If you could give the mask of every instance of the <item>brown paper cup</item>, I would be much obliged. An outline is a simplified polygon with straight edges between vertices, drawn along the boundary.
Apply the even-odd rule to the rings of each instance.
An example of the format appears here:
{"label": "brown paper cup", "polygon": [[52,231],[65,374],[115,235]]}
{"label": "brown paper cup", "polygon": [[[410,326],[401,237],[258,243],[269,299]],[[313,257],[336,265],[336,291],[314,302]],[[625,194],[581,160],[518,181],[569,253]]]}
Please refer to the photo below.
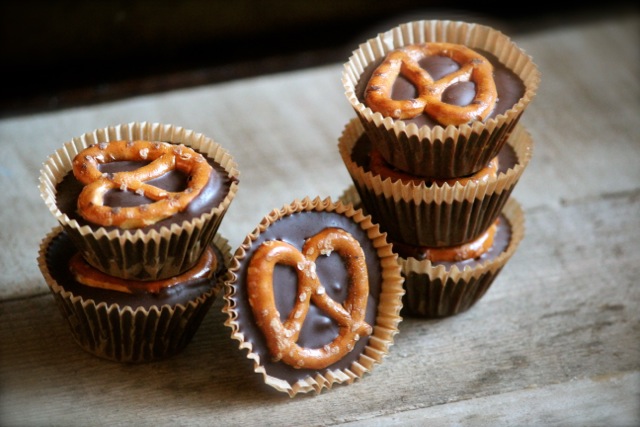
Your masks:
{"label": "brown paper cup", "polygon": [[[343,68],[342,80],[346,96],[371,139],[386,160],[398,169],[420,176],[444,178],[465,176],[480,170],[500,151],[508,136],[535,95],[539,86],[540,74],[532,59],[508,37],[499,31],[483,25],[455,21],[435,20],[424,20],[402,24],[359,45]],[[521,78],[525,85],[525,93],[515,105],[503,113],[484,121],[476,121],[459,126],[418,126],[375,113],[363,103],[363,92],[369,77],[375,67],[390,51],[406,45],[426,42],[451,42],[486,51],[496,56],[499,61]]]}
{"label": "brown paper cup", "polygon": [[[401,277],[397,257],[379,229],[361,210],[356,210],[339,202],[335,203],[328,198],[324,200],[304,198],[271,213],[263,218],[259,225],[245,238],[242,244],[236,251],[225,280],[224,311],[229,317],[225,323],[232,331],[231,337],[238,341],[240,348],[248,350],[247,357],[253,361],[255,372],[262,375],[266,384],[292,397],[300,393],[314,392],[319,393],[337,383],[349,384],[372,370],[388,353],[398,329],[403,291]],[[246,276],[248,265],[262,241],[284,240],[296,246],[308,237],[299,238],[303,234],[314,236],[328,226],[341,227],[358,240],[363,248],[367,264],[369,290],[366,321],[373,327],[372,335],[355,343],[353,349],[336,362],[322,369],[295,368],[281,361],[273,360],[266,345],[264,335],[257,324],[248,301],[249,297]],[[338,262],[342,265],[338,254],[315,260],[318,279],[331,299],[330,283],[338,280],[334,270],[323,270],[324,262]],[[309,320],[308,314],[304,321],[314,323],[316,319]],[[294,287],[300,286],[293,275]],[[288,307],[280,315],[287,316]],[[280,279],[277,286],[284,286]],[[297,229],[304,230],[299,236]],[[312,339],[318,336],[314,331]],[[291,221],[299,225],[291,226]],[[273,293],[277,289],[274,283]],[[313,219],[308,221],[310,215]]]}
{"label": "brown paper cup", "polygon": [[[503,226],[507,224],[510,228],[511,236],[506,248],[496,257],[470,267],[468,266],[461,270],[456,266],[449,268],[442,265],[437,266],[426,260],[399,257],[406,293],[403,298],[403,307],[402,314],[407,317],[428,318],[441,318],[456,315],[469,309],[483,297],[505,265],[512,257],[524,237],[524,213],[518,202],[511,197],[505,205],[501,217]],[[344,191],[340,199],[346,203],[352,203],[356,207],[360,205],[359,197],[353,187]]]}
{"label": "brown paper cup", "polygon": [[61,226],[57,226],[41,242],[38,259],[39,268],[50,290],[63,317],[67,322],[74,340],[82,349],[95,356],[112,361],[127,363],[139,363],[157,361],[175,355],[184,349],[192,339],[222,286],[222,279],[231,258],[230,248],[226,239],[219,235],[214,236],[213,243],[222,259],[223,265],[215,278],[192,292],[184,289],[181,295],[190,294],[179,299],[161,303],[154,297],[144,295],[126,296],[126,303],[114,302],[113,298],[122,298],[117,291],[100,291],[96,294],[88,291],[91,295],[103,295],[103,300],[78,294],[68,290],[83,285],[67,283],[68,275],[61,273],[65,267],[57,264],[51,250],[56,245],[61,245],[63,249],[70,246],[73,253],[72,243]]}
{"label": "brown paper cup", "polygon": [[[46,160],[40,172],[40,187],[41,196],[51,212],[69,235],[90,265],[110,275],[135,280],[157,280],[175,276],[193,266],[216,233],[237,191],[239,171],[232,157],[222,146],[202,134],[176,126],[156,123],[136,122],[95,130],[67,142]],[[188,146],[200,152],[221,166],[231,183],[228,192],[220,204],[207,213],[188,221],[158,229],[113,229],[92,225],[83,225],[60,210],[56,202],[57,192],[56,187],[72,169],[73,158],[86,147],[95,144],[115,140],[141,140],[169,142]]]}
{"label": "brown paper cup", "polygon": [[365,209],[388,235],[389,242],[401,242],[412,245],[436,247],[458,245],[473,240],[483,233],[496,219],[530,161],[533,150],[533,142],[529,133],[520,125],[516,126],[506,145],[511,148],[515,156],[513,166],[486,181],[472,182],[451,186],[447,184],[426,186],[425,184],[405,183],[400,180],[384,179],[379,175],[375,175],[356,163],[352,158],[352,151],[359,138],[369,138],[364,132],[362,124],[356,119],[352,119],[346,126],[338,142],[339,151]]}

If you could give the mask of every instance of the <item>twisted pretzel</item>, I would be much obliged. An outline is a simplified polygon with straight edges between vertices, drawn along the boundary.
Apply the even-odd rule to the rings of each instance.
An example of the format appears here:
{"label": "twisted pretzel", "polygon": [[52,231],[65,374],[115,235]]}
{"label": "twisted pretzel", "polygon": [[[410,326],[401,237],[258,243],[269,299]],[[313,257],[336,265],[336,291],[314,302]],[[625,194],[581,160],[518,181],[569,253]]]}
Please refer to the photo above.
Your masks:
{"label": "twisted pretzel", "polygon": [[497,156],[490,160],[486,167],[473,174],[458,178],[442,179],[429,179],[413,175],[399,170],[390,165],[383,157],[379,150],[373,148],[370,153],[370,169],[372,173],[379,175],[383,178],[390,178],[393,180],[401,180],[404,184],[413,182],[416,186],[426,182],[427,185],[434,184],[442,187],[445,183],[453,186],[457,183],[464,185],[470,182],[480,183],[481,182],[488,182],[490,178],[496,178],[499,165],[499,158]]}
{"label": "twisted pretzel", "polygon": [[421,260],[429,260],[434,263],[449,262],[458,262],[478,258],[491,249],[493,245],[495,236],[499,222],[498,218],[487,230],[474,240],[460,245],[444,247],[418,247],[412,246],[399,242],[393,242],[394,249],[404,257],[408,256],[412,256]]}
{"label": "twisted pretzel", "polygon": [[[368,275],[363,251],[358,241],[342,229],[330,227],[307,239],[301,252],[290,244],[275,240],[265,242],[257,249],[250,262],[247,273],[247,283],[250,304],[257,323],[265,336],[270,353],[276,361],[280,360],[295,368],[322,369],[336,362],[353,349],[355,343],[362,337],[372,334],[372,327],[364,321],[369,290]],[[349,285],[348,296],[342,305],[327,295],[315,272],[315,261],[319,255],[329,255],[335,249],[345,260],[349,277]],[[311,302],[326,313],[339,324],[339,334],[335,339],[321,348],[308,348],[297,346],[297,341]],[[283,323],[275,303],[273,288],[273,272],[276,264],[283,264],[296,268],[298,283],[297,297],[293,309]]]}
{"label": "twisted pretzel", "polygon": [[[90,222],[103,226],[117,226],[125,229],[143,227],[169,217],[186,209],[191,201],[200,194],[201,190],[207,185],[212,169],[203,156],[189,147],[167,143],[143,141],[114,141],[92,145],[80,152],[73,160],[73,174],[85,186],[78,197],[78,209],[81,216]],[[114,190],[131,191],[151,199],[156,202],[132,207],[112,207],[104,205],[104,197],[107,191]],[[170,192],[145,182],[159,177],[173,170],[178,170],[188,175],[187,188],[180,192]],[[135,170],[108,174],[100,172],[97,164],[125,161],[151,162]]]}
{"label": "twisted pretzel", "polygon": [[[497,98],[497,92],[493,76],[493,66],[485,57],[467,47],[451,43],[425,43],[418,45],[410,45],[390,52],[385,59],[375,70],[367,85],[365,92],[365,103],[374,111],[396,119],[408,119],[416,117],[424,112],[443,125],[460,125],[475,120],[484,120],[494,108]],[[476,86],[476,96],[467,106],[458,106],[442,102],[442,96],[446,89],[457,82],[472,81]],[[459,64],[460,68],[436,81],[419,65],[419,61],[428,56],[447,56]],[[391,95],[393,85],[400,73],[416,86],[418,94],[417,98],[402,100],[392,100]]]}
{"label": "twisted pretzel", "polygon": [[76,281],[84,285],[97,288],[133,294],[138,293],[152,293],[156,294],[165,289],[180,284],[188,283],[189,281],[211,277],[218,267],[218,262],[214,250],[208,246],[197,264],[183,273],[166,279],[150,281],[132,280],[124,279],[104,273],[88,264],[80,252],[78,252],[72,256],[69,262],[69,267]]}

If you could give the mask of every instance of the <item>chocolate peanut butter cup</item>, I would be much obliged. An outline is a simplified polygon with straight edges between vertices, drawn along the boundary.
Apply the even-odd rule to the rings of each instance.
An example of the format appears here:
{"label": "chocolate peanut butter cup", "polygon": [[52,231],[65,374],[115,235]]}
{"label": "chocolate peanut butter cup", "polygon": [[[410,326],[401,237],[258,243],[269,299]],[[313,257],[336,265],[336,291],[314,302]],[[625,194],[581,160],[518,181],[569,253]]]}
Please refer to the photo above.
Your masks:
{"label": "chocolate peanut butter cup", "polygon": [[[40,172],[40,191],[45,203],[89,264],[107,274],[131,280],[156,280],[171,277],[186,271],[198,261],[216,233],[238,189],[238,170],[233,158],[221,145],[203,134],[172,125],[142,122],[135,122],[93,130],[66,143],[45,161]],[[208,171],[204,177],[200,170]],[[89,216],[86,211],[98,214]]]}
{"label": "chocolate peanut butter cup", "polygon": [[[456,315],[470,309],[486,294],[498,275],[513,255],[524,237],[524,213],[519,203],[510,197],[497,219],[497,228],[491,247],[479,257],[455,261],[433,262],[427,259],[422,259],[418,256],[399,255],[399,261],[404,279],[403,285],[406,291],[403,297],[402,315],[407,317],[426,318],[442,318]],[[344,203],[350,203],[357,207],[361,205],[360,197],[354,187],[349,187],[340,198]],[[416,253],[427,248],[414,248],[413,252]],[[394,252],[398,252],[394,244]]]}
{"label": "chocolate peanut butter cup", "polygon": [[[540,79],[540,73],[530,57],[502,32],[488,26],[456,21],[434,20],[421,20],[400,25],[360,44],[344,65],[342,79],[345,95],[374,145],[392,166],[412,174],[429,178],[448,178],[466,176],[483,168],[498,153],[536,93]],[[489,115],[473,117],[461,123],[449,123],[441,111],[462,110],[486,103],[490,106],[482,110]],[[488,63],[493,70],[492,81],[488,83],[478,77],[487,75],[487,71],[481,71]],[[472,70],[461,76],[456,74],[468,69]],[[490,91],[494,96],[483,97]],[[444,89],[435,85],[449,85]]]}
{"label": "chocolate peanut butter cup", "polygon": [[533,141],[522,125],[517,125],[498,155],[496,173],[488,175],[479,180],[461,180],[440,184],[418,178],[408,181],[371,172],[371,152],[373,145],[359,120],[354,118],[345,127],[338,143],[339,151],[365,209],[388,235],[389,240],[411,245],[436,247],[458,245],[475,239],[495,221],[530,161],[533,153]]}
{"label": "chocolate peanut butter cup", "polygon": [[[178,354],[189,344],[221,288],[223,278],[231,258],[231,252],[227,240],[217,234],[203,255],[203,262],[179,276],[153,282],[128,280],[106,275],[85,262],[68,233],[60,226],[56,226],[41,242],[38,259],[39,268],[76,343],[85,351],[100,358],[123,363],[140,363],[158,361]],[[78,262],[83,266],[82,274],[78,275],[73,266]]]}
{"label": "chocolate peanut butter cup", "polygon": [[363,211],[327,200],[304,198],[268,214],[246,238],[235,253],[225,280],[224,311],[228,316],[226,323],[241,349],[246,349],[256,372],[262,374],[266,384],[293,397],[299,393],[320,392],[336,383],[351,383],[373,369],[387,354],[398,328],[403,288],[397,257],[379,229]]}

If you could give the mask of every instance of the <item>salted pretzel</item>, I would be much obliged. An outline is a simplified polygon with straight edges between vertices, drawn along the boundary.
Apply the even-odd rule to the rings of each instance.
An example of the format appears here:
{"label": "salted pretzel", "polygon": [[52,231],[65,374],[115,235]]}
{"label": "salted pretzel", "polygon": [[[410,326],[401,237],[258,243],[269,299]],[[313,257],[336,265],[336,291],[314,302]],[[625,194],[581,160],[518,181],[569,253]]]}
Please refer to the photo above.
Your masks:
{"label": "salted pretzel", "polygon": [[180,284],[188,283],[190,281],[210,277],[213,272],[217,270],[217,259],[214,250],[209,246],[205,251],[196,265],[183,273],[163,280],[143,281],[129,280],[106,274],[87,263],[80,252],[73,255],[69,262],[69,268],[76,281],[84,285],[97,288],[133,294],[138,293],[158,293],[164,289]]}
{"label": "salted pretzel", "polygon": [[[367,268],[363,251],[358,241],[342,229],[330,227],[307,239],[301,251],[286,242],[274,240],[264,242],[258,247],[251,260],[247,272],[247,282],[249,301],[257,324],[264,334],[268,348],[274,360],[283,362],[295,368],[322,369],[336,362],[352,350],[356,342],[363,336],[372,334],[372,327],[366,323],[365,318],[369,289]],[[315,260],[321,255],[328,255],[335,250],[345,261],[349,277],[349,286],[347,298],[342,304],[335,301],[327,295],[315,272]],[[339,334],[333,341],[320,348],[311,348],[301,347],[296,343],[311,303],[313,303],[337,322],[339,326]],[[284,264],[296,269],[298,281],[297,296],[294,306],[283,323],[275,303],[274,293],[273,272],[276,264]]]}
{"label": "salted pretzel", "polygon": [[[191,201],[198,196],[209,180],[212,169],[203,155],[186,146],[160,142],[120,140],[95,144],[78,153],[73,160],[73,174],[85,186],[78,197],[78,210],[81,216],[92,223],[104,226],[116,226],[126,229],[143,227],[169,217],[186,209]],[[155,202],[132,207],[112,207],[104,205],[104,196],[110,190],[132,191]],[[159,177],[173,170],[179,170],[189,176],[186,188],[180,192],[170,192],[145,182]],[[135,170],[107,174],[100,171],[97,165],[117,161],[151,162]]]}
{"label": "salted pretzel", "polygon": [[390,165],[383,157],[379,150],[372,148],[370,155],[370,163],[369,167],[372,173],[379,175],[383,178],[390,178],[393,180],[400,180],[404,183],[413,183],[417,185],[424,183],[428,185],[435,184],[442,187],[445,183],[452,186],[458,183],[465,185],[470,182],[480,183],[481,182],[486,182],[491,178],[496,177],[499,164],[499,160],[497,156],[490,160],[486,167],[473,174],[461,178],[439,179],[422,178],[399,170]]}
{"label": "salted pretzel", "polygon": [[[497,91],[493,75],[493,66],[486,58],[468,47],[452,43],[437,43],[436,42],[411,45],[391,51],[373,73],[365,90],[365,104],[374,111],[396,119],[409,119],[425,113],[443,125],[461,125],[474,120],[484,120],[494,108],[497,98]],[[424,58],[435,55],[449,57],[461,66],[458,70],[435,81],[418,63]],[[467,106],[459,106],[442,102],[442,96],[446,89],[457,82],[472,81],[476,86],[476,96]],[[399,75],[405,76],[416,88],[418,93],[416,98],[401,100],[391,99],[392,88]]]}
{"label": "salted pretzel", "polygon": [[434,263],[441,262],[456,262],[478,258],[485,253],[492,247],[499,222],[499,218],[483,233],[477,238],[470,242],[460,245],[444,247],[413,247],[400,243],[394,243],[394,249],[399,253],[405,255],[419,253],[420,259],[429,260]]}

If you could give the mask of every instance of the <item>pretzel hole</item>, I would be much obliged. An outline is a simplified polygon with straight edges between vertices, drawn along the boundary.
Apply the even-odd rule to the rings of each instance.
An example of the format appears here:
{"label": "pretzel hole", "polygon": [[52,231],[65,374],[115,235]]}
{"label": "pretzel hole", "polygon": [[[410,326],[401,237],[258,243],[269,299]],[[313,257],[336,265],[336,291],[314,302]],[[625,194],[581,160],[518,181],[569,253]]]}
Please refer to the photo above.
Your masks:
{"label": "pretzel hole", "polygon": [[453,105],[460,106],[466,106],[472,103],[476,95],[476,86],[474,82],[470,81],[458,82],[449,86],[443,93],[441,98],[442,102]]}
{"label": "pretzel hole", "polygon": [[[303,324],[300,336],[297,342],[299,346],[307,348],[321,348],[325,345],[333,341],[339,334],[339,327],[335,320],[329,317],[316,306],[312,303],[309,308],[309,311]],[[322,339],[313,338],[313,334],[322,337]]]}
{"label": "pretzel hole", "polygon": [[449,57],[441,55],[429,55],[417,62],[421,67],[429,73],[433,80],[438,80],[446,76],[459,70],[461,65]]}
{"label": "pretzel hole", "polygon": [[[132,191],[123,191],[119,189],[113,189],[107,191],[104,196],[104,205],[112,207],[134,207],[152,203],[156,201],[143,195],[143,194]],[[180,192],[186,189],[191,176],[177,170],[172,170],[157,178],[147,181],[146,184],[160,188],[169,192]],[[117,161],[98,165],[98,170],[102,173],[112,174],[120,172],[134,171],[150,163],[141,161]]]}
{"label": "pretzel hole", "polygon": [[398,75],[397,80],[393,83],[391,93],[391,99],[398,101],[400,100],[413,99],[418,96],[418,91],[414,84],[409,81],[408,79],[401,75]]}

